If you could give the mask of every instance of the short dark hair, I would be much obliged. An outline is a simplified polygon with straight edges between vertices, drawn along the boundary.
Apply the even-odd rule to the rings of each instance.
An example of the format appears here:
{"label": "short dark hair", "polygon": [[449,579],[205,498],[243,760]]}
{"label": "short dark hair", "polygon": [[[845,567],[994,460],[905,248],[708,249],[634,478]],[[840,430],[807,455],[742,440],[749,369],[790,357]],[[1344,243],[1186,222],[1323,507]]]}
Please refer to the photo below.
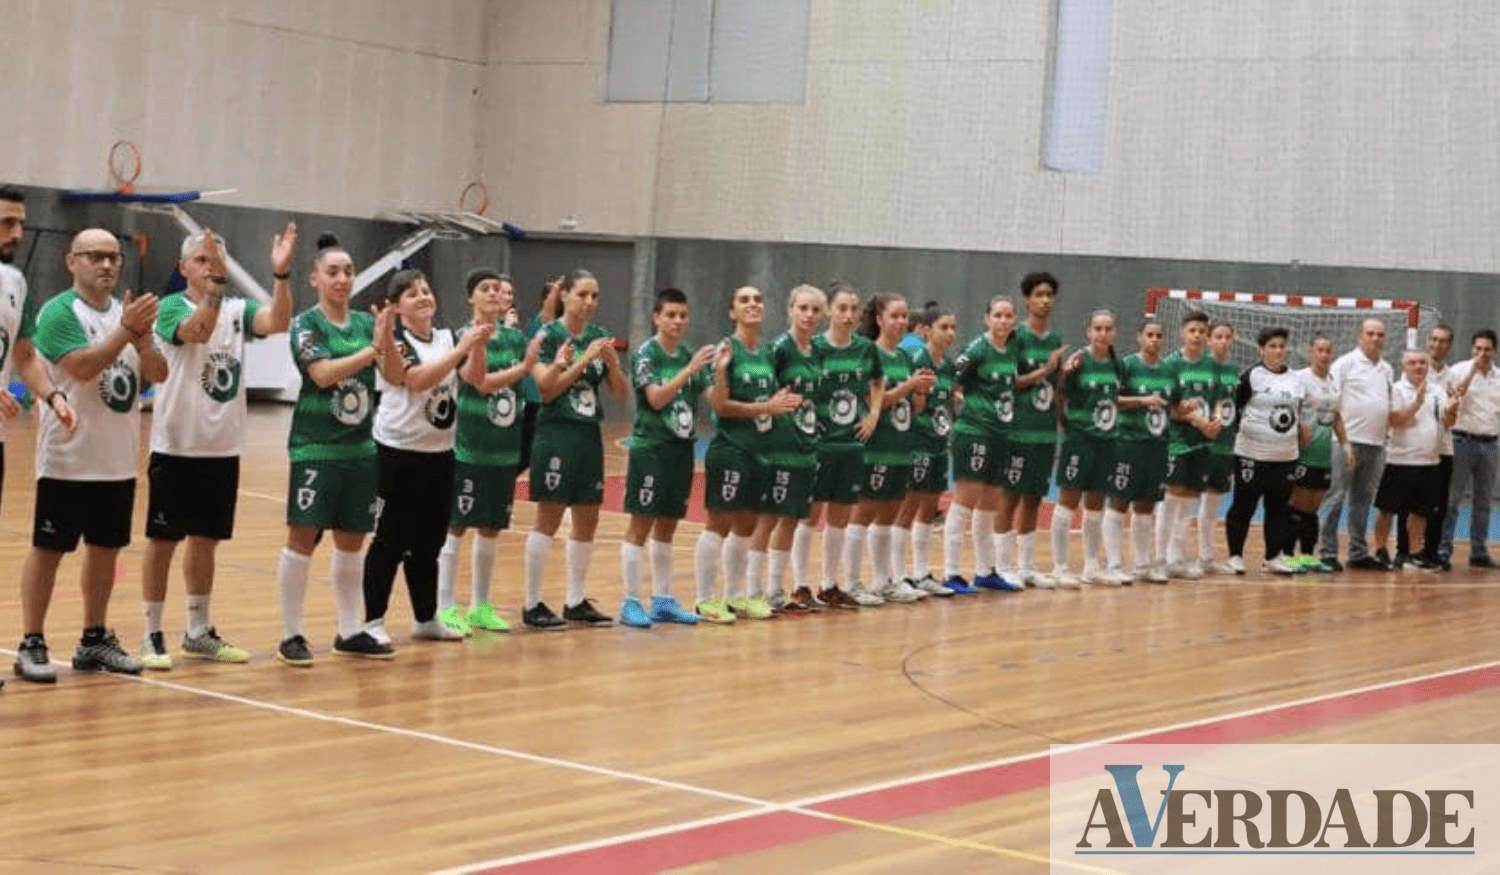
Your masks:
{"label": "short dark hair", "polygon": [[1263,347],[1271,340],[1278,337],[1284,340],[1288,340],[1289,336],[1289,331],[1285,327],[1277,326],[1271,326],[1263,329],[1257,334],[1257,347]]}
{"label": "short dark hair", "polygon": [[20,204],[24,202],[24,195],[19,189],[8,185],[0,185],[0,201],[6,201]]}
{"label": "short dark hair", "polygon": [[677,304],[688,305],[688,299],[686,293],[676,287],[667,287],[658,292],[653,309],[653,313],[660,313],[666,304]]}
{"label": "short dark hair", "polygon": [[420,270],[413,268],[406,268],[395,272],[390,278],[387,288],[386,301],[391,302],[396,301],[409,288],[418,281],[426,279],[425,274]]}
{"label": "short dark hair", "polygon": [[1497,345],[1497,334],[1493,329],[1487,328],[1481,328],[1474,332],[1471,339],[1471,345],[1474,340],[1485,338],[1490,341],[1492,348]]}
{"label": "short dark hair", "polygon": [[1208,314],[1202,310],[1195,309],[1187,311],[1182,318],[1182,323],[1184,324],[1195,322],[1201,322],[1207,324],[1210,322]]}
{"label": "short dark hair", "polygon": [[1022,278],[1020,287],[1023,297],[1029,298],[1037,287],[1049,284],[1055,293],[1060,293],[1060,284],[1056,277],[1049,272],[1042,271],[1027,274]]}

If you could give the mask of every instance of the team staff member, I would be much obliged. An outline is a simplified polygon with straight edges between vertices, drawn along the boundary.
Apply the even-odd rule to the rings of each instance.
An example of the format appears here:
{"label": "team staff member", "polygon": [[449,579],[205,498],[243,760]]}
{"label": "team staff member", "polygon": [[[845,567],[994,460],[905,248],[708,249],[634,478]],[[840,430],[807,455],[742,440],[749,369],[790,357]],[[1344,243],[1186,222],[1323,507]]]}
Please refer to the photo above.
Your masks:
{"label": "team staff member", "polygon": [[265,309],[252,300],[225,297],[228,283],[225,246],[210,230],[188,236],[182,243],[179,269],[187,283],[185,290],[162,299],[155,326],[170,373],[156,388],[148,469],[149,495],[141,587],[145,619],[141,659],[147,669],[164,670],[173,667],[163,631],[164,602],[173,555],[179,542],[186,541],[183,564],[188,620],[181,646],[185,656],[234,664],[248,661],[249,653],[220,639],[210,614],[217,545],[232,536],[246,423],[246,391],[242,373],[247,336],[262,337],[287,330],[291,316],[290,265],[297,241],[297,227],[290,221],[270,246],[274,297]]}
{"label": "team staff member", "polygon": [[60,562],[82,539],[86,547],[81,571],[84,629],[72,661],[75,670],[139,674],[144,666],[124,650],[106,624],[119,550],[129,544],[140,430],[139,389],[141,378],[159,382],[167,377],[169,366],[150,340],[159,302],[154,294],[128,295],[125,303],[113,297],[123,259],[118,240],[106,230],[89,228],[72,238],[66,261],[74,286],[48,301],[37,318],[34,347],[51,363],[56,388],[76,406],[77,427],[69,427],[66,413],[49,403],[42,408],[36,448],[37,483],[32,545],[22,570],[23,637],[14,669],[26,681],[50,683],[56,681],[44,636],[44,624]]}
{"label": "team staff member", "polygon": [[[1445,426],[1441,429],[1437,478],[1438,501],[1425,525],[1431,536],[1425,539],[1424,557],[1430,565],[1451,571],[1451,562],[1440,555],[1442,533],[1446,528],[1447,508],[1450,498],[1449,489],[1453,468],[1454,444],[1451,430]],[[1450,394],[1451,369],[1447,362],[1454,336],[1452,327],[1441,323],[1429,329],[1426,346],[1429,362],[1427,384],[1434,389],[1440,389],[1446,394]],[[1407,536],[1406,514],[1401,514],[1397,521],[1398,558],[1412,555]]]}
{"label": "team staff member", "polygon": [[1439,552],[1443,560],[1451,561],[1452,543],[1458,512],[1468,491],[1472,490],[1469,543],[1469,566],[1485,568],[1494,567],[1494,562],[1487,549],[1492,488],[1496,471],[1497,455],[1496,439],[1500,429],[1500,369],[1495,368],[1496,332],[1486,328],[1475,331],[1471,343],[1471,359],[1452,366],[1448,381],[1461,401],[1452,430],[1454,445],[1452,482]]}
{"label": "team staff member", "polygon": [[1384,465],[1384,449],[1389,430],[1390,397],[1393,370],[1382,358],[1387,329],[1379,319],[1362,320],[1359,331],[1358,346],[1335,361],[1330,372],[1339,394],[1339,410],[1349,442],[1346,452],[1350,464],[1335,479],[1322,527],[1321,561],[1336,572],[1344,567],[1338,561],[1338,529],[1346,498],[1348,503],[1347,531],[1349,568],[1386,571],[1387,566],[1369,552],[1366,533],[1369,509],[1380,481],[1380,472]]}
{"label": "team staff member", "polygon": [[[1419,542],[1436,535],[1425,523],[1437,501],[1438,483],[1436,478],[1442,428],[1455,423],[1461,398],[1448,396],[1441,387],[1429,387],[1426,380],[1429,366],[1427,352],[1410,348],[1402,356],[1403,377],[1392,388],[1390,427],[1386,463],[1375,502],[1378,511],[1374,539],[1379,560],[1400,571],[1406,564],[1392,565],[1385,550],[1392,516],[1402,510],[1408,514],[1409,544],[1414,549]],[[1410,559],[1411,565],[1421,571],[1436,568],[1420,554]]]}

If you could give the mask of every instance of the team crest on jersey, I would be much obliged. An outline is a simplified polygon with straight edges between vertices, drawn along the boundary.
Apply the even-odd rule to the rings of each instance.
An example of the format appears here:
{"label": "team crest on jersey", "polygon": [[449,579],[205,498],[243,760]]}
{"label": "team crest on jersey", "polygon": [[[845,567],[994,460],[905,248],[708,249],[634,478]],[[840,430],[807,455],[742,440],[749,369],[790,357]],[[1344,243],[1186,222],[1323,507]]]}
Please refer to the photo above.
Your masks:
{"label": "team crest on jersey", "polygon": [[829,403],[830,419],[835,425],[844,426],[853,424],[858,417],[858,400],[854,393],[844,389],[839,389],[833,393]]}
{"label": "team crest on jersey", "polygon": [[439,430],[445,430],[453,427],[456,419],[456,406],[451,387],[446,383],[442,383],[433,389],[424,403],[424,414],[429,423]]}
{"label": "team crest on jersey", "polygon": [[647,474],[643,479],[637,494],[637,503],[642,507],[651,507],[654,501],[655,495],[655,476]]}
{"label": "team crest on jersey", "polygon": [[1214,415],[1218,420],[1223,428],[1230,428],[1236,421],[1237,412],[1235,402],[1231,399],[1220,399],[1215,406]]}
{"label": "team crest on jersey", "polygon": [[1014,417],[1014,396],[1012,392],[1007,391],[997,398],[995,401],[994,407],[998,421],[1005,423],[1009,423],[1013,421]]}
{"label": "team crest on jersey", "polygon": [[312,361],[315,356],[315,340],[312,330],[302,329],[297,333],[296,344],[297,353],[299,360],[305,363]]}
{"label": "team crest on jersey", "polygon": [[118,413],[126,413],[132,409],[139,391],[139,386],[136,373],[127,363],[116,359],[99,376],[98,389],[101,400],[111,410]]}
{"label": "team crest on jersey", "polygon": [[494,426],[502,428],[511,426],[516,422],[518,407],[516,396],[513,390],[508,387],[488,396],[486,405],[488,421]]}
{"label": "team crest on jersey", "polygon": [[1049,383],[1044,381],[1036,385],[1037,389],[1032,399],[1032,403],[1034,408],[1039,411],[1047,411],[1052,409],[1052,405],[1054,394],[1053,386]]}
{"label": "team crest on jersey", "polygon": [[593,387],[580,381],[574,383],[570,393],[570,398],[573,409],[579,415],[585,417],[592,417],[597,413],[598,407],[597,396]]}
{"label": "team crest on jersey", "polygon": [[694,428],[694,420],[692,408],[685,401],[678,399],[673,402],[667,417],[667,422],[674,436],[685,439],[693,436]]}
{"label": "team crest on jersey", "polygon": [[1105,399],[1097,403],[1093,412],[1093,425],[1101,431],[1112,431],[1116,424],[1118,413],[1116,402],[1112,399]]}
{"label": "team crest on jersey", "polygon": [[812,400],[805,398],[797,412],[796,419],[798,426],[803,433],[809,435],[816,434],[816,409]]}
{"label": "team crest on jersey", "polygon": [[562,460],[558,457],[553,457],[548,460],[548,466],[543,478],[544,483],[548,491],[555,491],[561,485],[562,477],[561,472]]}
{"label": "team crest on jersey", "polygon": [[892,408],[890,420],[893,428],[898,432],[908,432],[911,426],[911,406],[908,398],[903,398]]}
{"label": "team crest on jersey", "polygon": [[235,357],[226,353],[219,352],[209,355],[200,374],[200,384],[208,396],[216,402],[225,403],[235,398],[240,384],[241,364]]}
{"label": "team crest on jersey", "polygon": [[1297,412],[1294,406],[1287,404],[1278,404],[1273,407],[1268,418],[1271,429],[1278,434],[1285,434],[1297,425]]}
{"label": "team crest on jersey", "polygon": [[370,390],[366,384],[351,376],[343,379],[334,387],[330,404],[330,414],[342,425],[354,426],[364,422],[370,413]]}
{"label": "team crest on jersey", "polygon": [[939,437],[945,437],[950,433],[952,425],[951,418],[947,405],[939,405],[932,411],[932,420],[934,431]]}
{"label": "team crest on jersey", "polygon": [[1146,409],[1145,420],[1147,431],[1151,436],[1158,437],[1164,434],[1168,425],[1168,415],[1165,408],[1153,407]]}

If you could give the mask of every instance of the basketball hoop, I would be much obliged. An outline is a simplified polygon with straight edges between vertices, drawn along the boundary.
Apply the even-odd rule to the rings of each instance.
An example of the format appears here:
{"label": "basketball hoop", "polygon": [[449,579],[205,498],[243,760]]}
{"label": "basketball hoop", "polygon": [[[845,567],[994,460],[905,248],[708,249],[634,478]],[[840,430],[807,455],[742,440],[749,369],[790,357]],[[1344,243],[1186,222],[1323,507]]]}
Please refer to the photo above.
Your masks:
{"label": "basketball hoop", "polygon": [[110,148],[108,159],[108,167],[111,186],[120,194],[133,194],[135,190],[135,182],[141,173],[142,167],[140,151],[134,141],[118,140]]}
{"label": "basketball hoop", "polygon": [[486,214],[489,204],[489,200],[487,188],[481,181],[471,181],[463,190],[460,197],[458,206],[461,211],[473,213],[482,216]]}

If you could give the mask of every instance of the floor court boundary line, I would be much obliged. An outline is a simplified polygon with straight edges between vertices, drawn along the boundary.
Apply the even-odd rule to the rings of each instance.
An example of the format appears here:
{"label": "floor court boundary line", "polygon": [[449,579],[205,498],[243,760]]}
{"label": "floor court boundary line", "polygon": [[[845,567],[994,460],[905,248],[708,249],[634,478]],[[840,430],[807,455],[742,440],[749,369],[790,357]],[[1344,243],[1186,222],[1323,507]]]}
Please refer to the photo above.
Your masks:
{"label": "floor court boundary line", "polygon": [[[1462,666],[1417,676],[1344,689],[1173,724],[1149,728],[1051,748],[927,772],[772,804],[777,810],[843,822],[857,821],[861,826],[882,827],[888,825],[835,815],[811,807],[995,768],[1036,761],[1056,754],[1066,755],[1110,744],[1127,743],[1134,740],[1352,697],[1500,668],[1500,659]],[[459,875],[550,859],[690,830],[706,825],[695,821],[686,821],[674,826],[670,824],[637,833],[594,839],[476,863],[439,871],[433,875]],[[713,820],[715,824],[747,819],[771,812],[758,811],[729,814]],[[950,844],[956,843],[946,837],[906,830],[932,840]],[[1052,861],[1059,865],[1068,865],[1063,861]]]}

